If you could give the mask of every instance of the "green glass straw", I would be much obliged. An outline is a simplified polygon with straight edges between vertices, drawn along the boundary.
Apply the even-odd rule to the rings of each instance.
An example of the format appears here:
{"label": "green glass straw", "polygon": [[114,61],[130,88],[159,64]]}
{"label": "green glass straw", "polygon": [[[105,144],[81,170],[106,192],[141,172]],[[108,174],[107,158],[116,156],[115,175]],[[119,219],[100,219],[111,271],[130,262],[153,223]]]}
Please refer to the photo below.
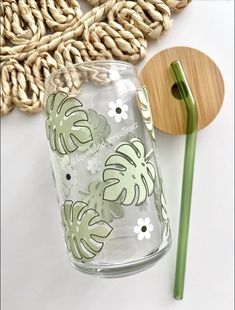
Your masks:
{"label": "green glass straw", "polygon": [[184,165],[183,179],[181,199],[181,204],[180,219],[178,237],[178,245],[177,254],[176,271],[175,280],[174,297],[179,300],[183,298],[184,287],[185,273],[187,250],[188,237],[190,214],[192,190],[193,181],[194,165],[196,142],[197,129],[198,117],[196,105],[185,75],[181,62],[177,60],[171,64],[171,68],[179,90],[179,92],[183,100],[186,107],[187,113],[187,130],[185,150]]}

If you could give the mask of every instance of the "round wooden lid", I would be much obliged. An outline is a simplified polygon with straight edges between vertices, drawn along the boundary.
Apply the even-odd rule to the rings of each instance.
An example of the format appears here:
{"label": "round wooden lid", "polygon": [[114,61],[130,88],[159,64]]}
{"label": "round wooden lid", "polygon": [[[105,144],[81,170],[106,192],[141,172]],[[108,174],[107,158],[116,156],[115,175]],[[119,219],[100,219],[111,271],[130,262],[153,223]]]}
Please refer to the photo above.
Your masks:
{"label": "round wooden lid", "polygon": [[215,63],[205,54],[195,49],[187,47],[175,47],[164,50],[153,57],[144,67],[141,73],[141,78],[146,86],[148,91],[153,115],[153,120],[154,126],[163,131],[174,135],[185,134],[186,130],[187,116],[185,106],[179,95],[177,87],[170,68],[170,65],[173,61],[180,60],[184,69],[189,85],[194,96],[198,111],[198,130],[207,126],[218,114],[222,105],[224,96],[224,82],[220,71]]}

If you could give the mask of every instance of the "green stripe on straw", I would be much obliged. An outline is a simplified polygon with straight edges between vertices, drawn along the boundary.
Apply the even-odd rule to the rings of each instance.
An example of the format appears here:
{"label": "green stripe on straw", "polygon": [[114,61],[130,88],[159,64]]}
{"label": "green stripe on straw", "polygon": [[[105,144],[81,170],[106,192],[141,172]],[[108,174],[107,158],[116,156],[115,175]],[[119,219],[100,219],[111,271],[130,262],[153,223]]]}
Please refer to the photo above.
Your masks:
{"label": "green stripe on straw", "polygon": [[179,90],[179,92],[185,104],[187,112],[187,130],[185,150],[184,165],[183,179],[181,199],[181,207],[179,228],[178,239],[177,260],[176,265],[175,286],[174,291],[174,297],[178,300],[183,299],[185,276],[188,238],[192,191],[193,181],[194,165],[196,142],[198,115],[196,105],[185,75],[183,68],[180,61],[176,61],[171,64],[171,68]]}

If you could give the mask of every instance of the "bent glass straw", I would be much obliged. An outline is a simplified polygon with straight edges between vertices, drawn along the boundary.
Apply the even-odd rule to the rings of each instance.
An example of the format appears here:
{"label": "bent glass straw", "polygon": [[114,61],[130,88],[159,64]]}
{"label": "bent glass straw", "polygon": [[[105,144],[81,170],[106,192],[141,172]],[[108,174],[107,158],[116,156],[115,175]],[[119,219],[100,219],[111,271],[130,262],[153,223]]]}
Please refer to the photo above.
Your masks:
{"label": "bent glass straw", "polygon": [[184,102],[187,112],[187,130],[185,150],[183,178],[181,200],[181,204],[180,219],[178,237],[178,243],[176,267],[174,297],[179,300],[183,298],[185,275],[186,260],[187,252],[188,236],[190,215],[191,201],[193,181],[194,165],[196,142],[198,116],[196,104],[187,81],[181,62],[178,60],[171,64],[171,69],[178,87],[180,95]]}

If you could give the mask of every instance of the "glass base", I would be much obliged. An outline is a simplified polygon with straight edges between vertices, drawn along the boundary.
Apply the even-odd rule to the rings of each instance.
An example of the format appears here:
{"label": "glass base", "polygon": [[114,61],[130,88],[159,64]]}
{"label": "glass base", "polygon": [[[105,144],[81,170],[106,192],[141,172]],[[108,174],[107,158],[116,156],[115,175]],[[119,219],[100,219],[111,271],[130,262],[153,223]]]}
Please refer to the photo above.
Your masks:
{"label": "glass base", "polygon": [[166,243],[164,248],[159,249],[145,257],[139,260],[122,264],[104,265],[99,265],[81,264],[73,262],[71,264],[75,269],[87,274],[94,275],[99,277],[110,278],[115,278],[128,276],[142,271],[153,266],[159,259],[167,253],[169,249],[172,241],[168,239],[167,245]]}

